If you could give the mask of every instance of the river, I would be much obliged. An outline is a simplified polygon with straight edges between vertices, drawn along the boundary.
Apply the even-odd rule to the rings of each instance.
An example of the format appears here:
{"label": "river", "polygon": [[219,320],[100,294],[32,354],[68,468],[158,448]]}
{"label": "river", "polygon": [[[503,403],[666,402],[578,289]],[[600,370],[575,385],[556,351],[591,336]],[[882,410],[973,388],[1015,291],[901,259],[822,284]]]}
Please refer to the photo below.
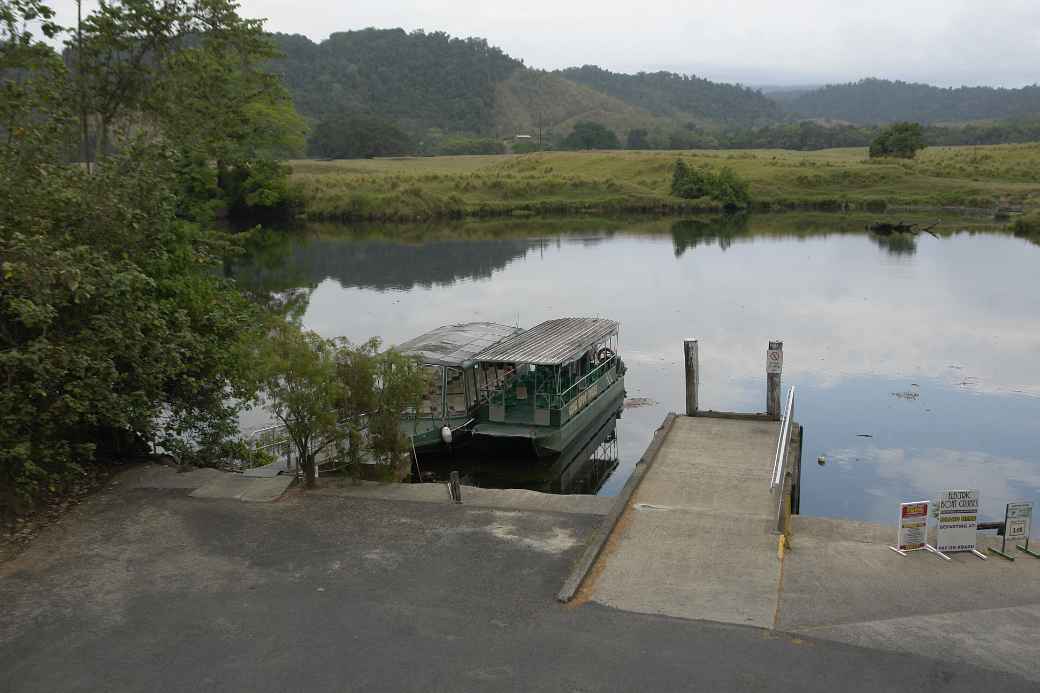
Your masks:
{"label": "river", "polygon": [[617,494],[667,412],[684,409],[682,338],[699,338],[702,409],[761,412],[765,406],[765,350],[770,338],[784,341],[784,386],[797,385],[797,420],[805,427],[801,513],[892,523],[900,501],[933,498],[942,489],[979,488],[984,518],[998,519],[1007,500],[1040,500],[1040,247],[1005,233],[986,219],[944,218],[938,238],[927,235],[882,238],[863,232],[863,218],[821,214],[757,216],[750,219],[505,221],[417,227],[342,227],[324,225],[271,234],[235,271],[241,280],[292,302],[306,327],[326,336],[363,340],[375,335],[393,345],[444,323],[483,320],[528,326],[559,316],[601,316],[619,320],[629,402],[616,426],[617,465],[598,493]]}

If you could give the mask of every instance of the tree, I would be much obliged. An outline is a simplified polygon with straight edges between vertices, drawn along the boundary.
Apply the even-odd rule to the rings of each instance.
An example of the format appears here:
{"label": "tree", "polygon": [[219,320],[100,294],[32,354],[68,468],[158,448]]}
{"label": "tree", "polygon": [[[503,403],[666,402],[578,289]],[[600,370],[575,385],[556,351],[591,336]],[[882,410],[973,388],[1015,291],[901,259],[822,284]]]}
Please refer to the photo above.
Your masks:
{"label": "tree", "polygon": [[580,121],[575,124],[573,130],[561,143],[561,148],[568,149],[616,149],[621,147],[615,132],[598,123],[587,121]]}
{"label": "tree", "polygon": [[646,149],[650,148],[649,141],[649,134],[648,130],[640,128],[630,129],[627,136],[626,148],[631,149]]}
{"label": "tree", "polygon": [[304,474],[304,485],[309,488],[315,485],[317,456],[331,446],[335,446],[345,435],[338,423],[339,392],[335,343],[312,332],[303,331],[291,323],[280,323],[274,327],[260,349],[260,387],[265,407],[285,428]]}
{"label": "tree", "polygon": [[376,384],[380,343],[378,339],[373,338],[367,342],[355,346],[346,340],[340,340],[336,358],[337,381],[340,389],[336,407],[339,418],[347,433],[347,446],[346,453],[348,469],[355,480],[360,479],[360,465],[365,443],[362,433],[364,426],[363,417],[377,409],[377,391]]}
{"label": "tree", "polygon": [[[0,384],[0,505],[20,511],[45,494],[59,491],[90,462],[160,449],[204,464],[226,459],[237,424],[237,404],[255,394],[250,355],[264,321],[259,310],[220,269],[225,258],[239,251],[238,240],[213,225],[200,207],[196,182],[214,175],[210,163],[226,151],[221,129],[245,162],[266,149],[276,128],[265,114],[252,119],[248,127],[214,119],[189,132],[189,109],[207,96],[196,81],[196,95],[186,94],[189,77],[212,73],[176,65],[187,57],[165,50],[165,43],[147,37],[168,35],[168,27],[178,24],[165,13],[192,14],[192,32],[182,35],[184,51],[226,40],[252,42],[260,26],[243,29],[232,4],[219,0],[155,4],[137,1],[104,5],[90,32],[91,50],[106,58],[90,64],[89,78],[96,87],[91,118],[94,127],[109,126],[108,146],[97,150],[98,165],[90,171],[66,163],[81,142],[78,90],[61,58],[30,32],[36,25],[52,39],[60,34],[46,5],[36,0],[0,1]],[[223,103],[240,115],[265,102],[245,86],[248,60],[228,67],[218,92],[238,95]],[[135,60],[148,68],[144,83],[124,68]],[[156,26],[127,15],[150,13]],[[140,40],[162,48],[140,51]]]}
{"label": "tree", "polygon": [[370,415],[368,421],[373,453],[393,470],[397,469],[406,453],[407,438],[401,430],[402,415],[405,410],[417,408],[420,398],[427,388],[427,381],[421,364],[415,359],[391,349],[384,352],[378,357],[375,383],[377,407]]}
{"label": "tree", "polygon": [[415,147],[409,136],[392,122],[372,116],[349,114],[329,117],[316,124],[308,142],[308,153],[312,156],[333,159],[342,159],[406,155],[414,153]]}
{"label": "tree", "polygon": [[870,158],[885,157],[891,157],[911,159],[915,157],[917,152],[925,147],[921,124],[908,122],[900,122],[884,128],[870,144],[869,152]]}
{"label": "tree", "polygon": [[192,171],[197,183],[190,190],[201,197],[200,209],[222,207],[242,213],[253,208],[268,209],[287,202],[286,171],[274,164],[275,158],[302,152],[306,130],[279,78],[265,70],[265,64],[280,54],[263,31],[262,20],[240,18],[233,0],[115,0],[101,4],[83,20],[80,35],[67,42],[66,55],[78,74],[76,93],[90,115],[89,160],[107,156],[137,136],[164,140],[177,153],[182,171]]}

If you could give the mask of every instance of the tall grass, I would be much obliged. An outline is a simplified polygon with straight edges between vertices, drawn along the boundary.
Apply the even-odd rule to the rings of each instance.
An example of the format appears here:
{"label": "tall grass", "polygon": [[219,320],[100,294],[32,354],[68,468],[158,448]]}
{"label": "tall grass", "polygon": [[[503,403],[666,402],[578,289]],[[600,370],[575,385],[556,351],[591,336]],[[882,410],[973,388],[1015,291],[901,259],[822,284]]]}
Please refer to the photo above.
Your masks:
{"label": "tall grass", "polygon": [[917,208],[952,207],[989,208],[1008,203],[1040,208],[1040,144],[929,148],[910,161],[870,160],[865,149],[838,149],[809,152],[770,150],[656,152],[559,152],[509,156],[463,156],[322,162],[294,161],[292,181],[302,199],[308,219],[417,221],[426,219],[541,214],[647,212],[665,214],[718,210],[719,204],[706,199],[683,200],[670,195],[671,171],[679,157],[692,166],[728,167],[749,183],[754,209],[882,210],[890,206]]}

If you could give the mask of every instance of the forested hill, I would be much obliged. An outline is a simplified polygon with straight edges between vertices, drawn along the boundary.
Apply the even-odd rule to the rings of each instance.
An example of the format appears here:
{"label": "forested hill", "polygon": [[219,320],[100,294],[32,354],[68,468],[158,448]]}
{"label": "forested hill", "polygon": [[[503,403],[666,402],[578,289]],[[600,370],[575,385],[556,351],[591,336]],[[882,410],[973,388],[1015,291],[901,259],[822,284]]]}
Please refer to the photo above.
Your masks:
{"label": "forested hill", "polygon": [[368,29],[335,33],[319,44],[301,35],[272,35],[285,57],[274,64],[274,69],[282,74],[300,112],[315,119],[342,113],[361,113],[392,121],[419,139],[429,130],[488,136],[505,136],[537,128],[567,130],[578,120],[592,120],[617,130],[623,136],[627,128],[651,128],[666,122],[675,125],[767,124],[781,119],[781,110],[773,101],[750,89],[669,73],[618,74],[590,66],[554,72],[532,70],[480,38],[454,38],[442,32],[406,32],[401,29]]}
{"label": "forested hill", "polygon": [[458,39],[443,33],[406,32],[400,29],[365,29],[335,33],[318,45],[301,35],[274,34],[273,38],[286,57],[275,64],[274,69],[282,73],[299,111],[313,118],[339,113],[368,113],[394,121],[407,130],[417,133],[432,127],[452,132],[487,133],[494,125],[496,84],[506,79],[523,64],[481,39]]}
{"label": "forested hill", "polygon": [[943,88],[924,84],[874,79],[866,79],[853,83],[827,86],[781,102],[785,111],[797,117],[834,120],[865,124],[906,120],[927,123],[998,119],[1003,120],[1036,117],[1040,112],[1040,86],[1035,85],[1016,89],[985,87]]}
{"label": "forested hill", "polygon": [[759,92],[742,86],[715,82],[693,76],[664,72],[629,74],[615,73],[590,64],[579,68],[568,68],[557,73],[568,79],[606,93],[656,115],[707,124],[724,122],[729,125],[750,126],[772,123],[782,118],[781,110],[776,102],[764,96]]}

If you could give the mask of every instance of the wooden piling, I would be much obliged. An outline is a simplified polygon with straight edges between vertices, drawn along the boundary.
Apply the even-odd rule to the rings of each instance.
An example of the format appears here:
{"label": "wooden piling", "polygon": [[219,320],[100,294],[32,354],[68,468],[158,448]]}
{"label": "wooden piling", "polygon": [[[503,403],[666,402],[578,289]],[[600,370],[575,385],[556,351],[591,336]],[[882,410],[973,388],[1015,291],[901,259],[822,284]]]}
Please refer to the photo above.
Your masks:
{"label": "wooden piling", "polygon": [[781,406],[780,402],[781,392],[781,377],[783,358],[783,341],[770,341],[768,345],[766,364],[767,384],[767,413],[770,417],[779,419],[781,415]]}
{"label": "wooden piling", "polygon": [[698,411],[698,396],[699,376],[698,353],[698,339],[684,339],[684,348],[685,379],[686,395],[686,416],[696,416]]}

